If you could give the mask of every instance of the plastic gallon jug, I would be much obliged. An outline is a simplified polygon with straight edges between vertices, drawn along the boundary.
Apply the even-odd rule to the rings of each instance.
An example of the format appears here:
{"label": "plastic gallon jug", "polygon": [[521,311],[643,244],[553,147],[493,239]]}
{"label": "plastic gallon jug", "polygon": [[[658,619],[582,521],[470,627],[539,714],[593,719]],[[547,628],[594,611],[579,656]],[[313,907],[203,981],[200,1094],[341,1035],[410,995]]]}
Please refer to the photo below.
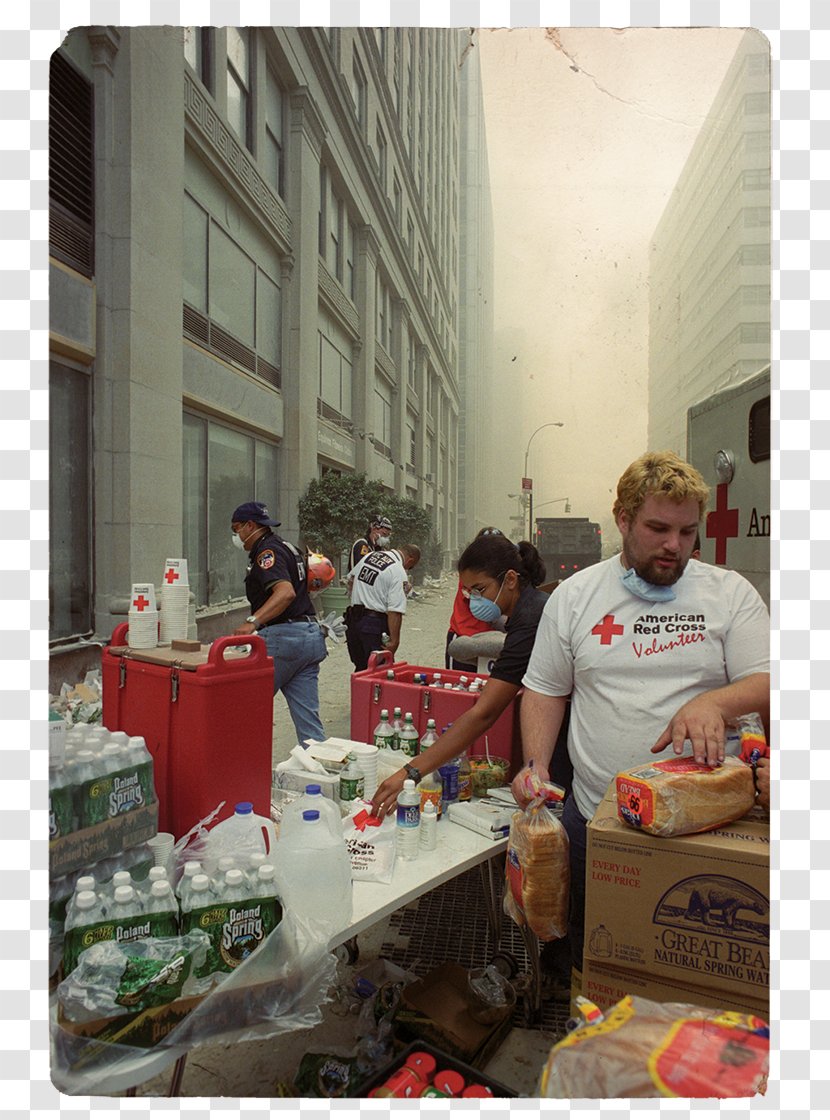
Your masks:
{"label": "plastic gallon jug", "polygon": [[335,838],[321,819],[318,809],[304,811],[298,828],[285,836],[281,835],[277,845],[279,876],[285,909],[304,918],[323,923],[334,932],[348,925],[351,920],[352,903],[351,861],[342,836]]}
{"label": "plastic gallon jug", "polygon": [[210,830],[207,838],[204,869],[208,875],[213,874],[221,857],[232,856],[236,858],[236,866],[245,863],[248,855],[256,851],[269,856],[276,840],[272,822],[267,818],[254,814],[252,802],[241,802],[236,804],[233,816],[220,822]]}
{"label": "plastic gallon jug", "polygon": [[302,815],[307,810],[318,810],[321,819],[334,837],[338,839],[342,838],[342,814],[334,801],[324,796],[319,784],[311,783],[305,786],[305,794],[284,808],[280,828],[280,839],[302,827]]}

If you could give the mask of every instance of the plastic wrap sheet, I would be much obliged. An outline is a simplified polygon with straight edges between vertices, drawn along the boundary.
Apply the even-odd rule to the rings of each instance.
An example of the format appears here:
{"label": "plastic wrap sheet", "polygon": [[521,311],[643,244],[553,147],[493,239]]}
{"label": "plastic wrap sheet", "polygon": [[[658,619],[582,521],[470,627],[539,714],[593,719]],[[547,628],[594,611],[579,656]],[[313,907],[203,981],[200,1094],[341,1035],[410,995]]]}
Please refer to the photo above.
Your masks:
{"label": "plastic wrap sheet", "polygon": [[80,1037],[58,1021],[57,999],[53,1000],[51,1030],[53,1084],[65,1094],[106,1094],[143,1081],[163,1069],[165,1055],[170,1063],[199,1044],[237,1042],[262,1039],[316,1025],[322,1018],[321,1007],[327,1003],[336,972],[336,957],[326,949],[330,930],[289,913],[256,953],[251,956],[194,1007],[154,1046],[146,1048]]}

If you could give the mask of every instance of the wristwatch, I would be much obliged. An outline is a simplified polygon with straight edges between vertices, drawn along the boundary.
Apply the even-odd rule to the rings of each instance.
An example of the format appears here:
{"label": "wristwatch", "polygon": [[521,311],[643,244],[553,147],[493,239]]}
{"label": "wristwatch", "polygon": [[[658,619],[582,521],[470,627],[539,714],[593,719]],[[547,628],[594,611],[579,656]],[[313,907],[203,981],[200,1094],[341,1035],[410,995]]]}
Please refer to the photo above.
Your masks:
{"label": "wristwatch", "polygon": [[259,628],[259,621],[256,616],[252,614],[248,616],[245,620],[246,623],[250,623],[255,625],[258,630]]}
{"label": "wristwatch", "polygon": [[408,777],[414,781],[417,785],[422,779],[422,774],[416,767],[408,763],[403,766],[403,767]]}

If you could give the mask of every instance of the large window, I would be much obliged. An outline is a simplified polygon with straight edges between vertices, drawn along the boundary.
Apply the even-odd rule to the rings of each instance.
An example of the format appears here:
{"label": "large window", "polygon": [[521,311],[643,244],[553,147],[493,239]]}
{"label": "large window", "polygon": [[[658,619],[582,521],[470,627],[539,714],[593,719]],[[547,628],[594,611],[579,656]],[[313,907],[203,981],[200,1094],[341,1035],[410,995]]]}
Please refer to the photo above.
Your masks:
{"label": "large window", "polygon": [[351,428],[352,406],[352,388],[353,370],[351,358],[351,342],[331,321],[323,320],[323,328],[318,332],[319,350],[318,415],[346,427]]}
{"label": "large window", "polygon": [[246,28],[227,27],[227,107],[229,123],[240,141],[247,148],[251,149],[251,53],[250,30]]}
{"label": "large window", "polygon": [[381,126],[377,123],[376,130],[376,139],[377,155],[378,173],[382,189],[385,193],[387,186],[387,145],[385,136]]}
{"label": "large window", "polygon": [[284,147],[285,125],[285,100],[283,88],[269,66],[266,71],[266,104],[265,119],[266,143],[265,160],[269,181],[279,195],[284,197],[285,189],[285,162]]}
{"label": "large window", "polygon": [[355,254],[356,232],[354,223],[350,221],[345,203],[336,191],[329,172],[325,165],[320,167],[319,252],[329,270],[342,285],[350,299],[355,298]]}
{"label": "large window", "polygon": [[49,253],[89,278],[94,273],[94,160],[93,137],[93,88],[59,50],[53,53],[50,63],[49,108]]}
{"label": "large window", "polygon": [[191,195],[184,194],[184,264],[183,269],[184,333],[224,359],[279,386],[281,379],[281,290],[277,277],[278,261],[275,254],[266,262],[256,262]]}
{"label": "large window", "polygon": [[212,29],[208,27],[186,26],[182,29],[184,33],[184,57],[206,88],[213,91],[212,74]]}
{"label": "large window", "polygon": [[392,429],[392,390],[385,382],[377,380],[375,384],[375,414],[374,443],[375,449],[391,459]]}
{"label": "large window", "polygon": [[89,372],[50,362],[49,426],[50,450],[49,509],[49,553],[50,640],[64,639],[89,633],[93,628],[92,604],[91,431],[91,389]]}
{"label": "large window", "polygon": [[352,70],[351,93],[360,130],[365,133],[366,118],[367,86],[365,75],[356,53],[353,56]]}
{"label": "large window", "polygon": [[378,274],[376,293],[376,337],[386,351],[391,353],[392,343],[392,329],[391,300],[389,288]]}
{"label": "large window", "polygon": [[246,500],[263,501],[275,514],[279,489],[279,454],[277,445],[194,413],[186,412],[183,418],[183,548],[188,561],[190,583],[198,606],[217,605],[243,597],[246,559],[231,543],[230,518],[235,507]]}

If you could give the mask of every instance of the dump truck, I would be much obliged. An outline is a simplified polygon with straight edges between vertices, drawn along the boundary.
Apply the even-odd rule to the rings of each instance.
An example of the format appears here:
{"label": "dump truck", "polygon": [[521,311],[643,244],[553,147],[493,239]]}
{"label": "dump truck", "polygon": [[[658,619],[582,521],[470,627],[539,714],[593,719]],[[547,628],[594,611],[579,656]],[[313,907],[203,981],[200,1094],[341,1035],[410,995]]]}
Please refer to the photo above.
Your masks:
{"label": "dump truck", "polygon": [[602,537],[599,523],[591,521],[586,517],[548,517],[536,519],[536,546],[545,564],[548,581],[564,579],[576,572],[601,560]]}

